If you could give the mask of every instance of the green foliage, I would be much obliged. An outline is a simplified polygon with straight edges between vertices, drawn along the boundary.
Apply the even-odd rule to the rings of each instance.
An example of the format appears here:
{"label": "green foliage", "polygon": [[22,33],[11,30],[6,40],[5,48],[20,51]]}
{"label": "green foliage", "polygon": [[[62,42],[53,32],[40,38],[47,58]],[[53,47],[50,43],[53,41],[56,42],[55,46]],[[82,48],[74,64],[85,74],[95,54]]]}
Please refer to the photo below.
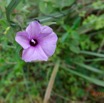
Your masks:
{"label": "green foliage", "polygon": [[88,17],[86,20],[84,20],[83,24],[85,25],[89,25],[90,27],[96,29],[94,30],[98,30],[104,28],[104,14],[103,14],[99,16],[93,15],[93,14],[89,16]]}
{"label": "green foliage", "polygon": [[68,6],[68,7],[72,5],[76,0],[64,0],[58,1],[60,0],[55,0],[54,4],[55,4],[56,7],[63,8]]}
{"label": "green foliage", "polygon": [[52,3],[48,1],[47,2],[43,1],[42,0],[39,4],[40,11],[45,14],[48,14],[52,12],[54,8],[53,7]]}
{"label": "green foliage", "polygon": [[102,1],[98,0],[98,1],[93,3],[92,5],[94,8],[95,9],[99,9],[103,10],[104,8],[104,3],[103,5],[104,1]]}
{"label": "green foliage", "polygon": [[[103,1],[98,0],[94,2],[90,0],[86,1],[80,0],[25,0],[2,0],[1,2],[0,11],[0,58],[0,103],[30,103],[34,102],[38,103],[42,103],[42,98],[44,97],[45,91],[49,81],[50,76],[55,65],[57,60],[60,60],[60,65],[58,73],[54,85],[50,102],[55,103],[66,103],[83,100],[85,102],[89,101],[91,103],[96,102],[98,98],[95,99],[89,90],[95,90],[97,89],[103,91],[104,85],[104,64],[103,66],[104,58],[104,5]],[[27,26],[29,22],[34,20],[35,18],[40,20],[42,24],[51,26],[56,33],[59,39],[58,38],[57,48],[54,55],[50,58],[48,62],[42,62],[26,63],[21,60],[21,53],[22,49],[15,41],[15,36],[17,31],[22,30]],[[93,89],[86,90],[86,88],[91,88]]]}

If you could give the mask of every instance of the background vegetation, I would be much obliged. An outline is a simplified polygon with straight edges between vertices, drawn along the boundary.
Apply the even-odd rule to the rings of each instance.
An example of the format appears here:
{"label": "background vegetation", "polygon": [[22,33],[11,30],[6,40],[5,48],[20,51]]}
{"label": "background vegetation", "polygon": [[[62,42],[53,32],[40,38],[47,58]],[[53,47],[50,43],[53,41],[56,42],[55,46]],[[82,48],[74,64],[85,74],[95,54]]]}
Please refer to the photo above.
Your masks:
{"label": "background vegetation", "polygon": [[[51,94],[50,103],[80,103],[78,102],[85,103],[104,103],[104,1],[102,0],[0,0],[0,103],[42,103],[47,86],[48,85],[53,68],[57,66],[58,70]],[[46,62],[42,62],[26,63],[21,60],[21,52],[22,48],[16,43],[14,39],[17,31],[22,30],[20,29],[25,29],[29,22],[34,20],[38,18],[42,24],[51,26],[58,36],[58,40],[57,47],[55,54]]]}

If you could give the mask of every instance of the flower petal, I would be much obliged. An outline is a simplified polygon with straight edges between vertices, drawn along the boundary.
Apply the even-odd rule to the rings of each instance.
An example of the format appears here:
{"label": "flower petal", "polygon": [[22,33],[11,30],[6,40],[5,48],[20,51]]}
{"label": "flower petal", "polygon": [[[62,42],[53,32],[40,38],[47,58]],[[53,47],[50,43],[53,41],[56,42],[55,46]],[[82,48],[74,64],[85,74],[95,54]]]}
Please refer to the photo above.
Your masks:
{"label": "flower petal", "polygon": [[40,34],[38,34],[37,38],[38,40],[42,38],[47,36],[53,32],[53,30],[48,26],[42,26],[41,24],[41,30]]}
{"label": "flower petal", "polygon": [[41,38],[40,42],[39,42],[43,50],[47,55],[48,56],[52,56],[55,51],[57,40],[58,39],[55,33],[53,32],[47,36],[43,38]]}
{"label": "flower petal", "polygon": [[16,42],[17,42],[25,49],[29,47],[30,45],[29,44],[29,40],[28,35],[26,31],[20,31],[19,33],[18,31],[15,38]]}
{"label": "flower petal", "polygon": [[26,29],[26,31],[29,35],[31,40],[32,39],[34,38],[37,37],[38,33],[39,35],[41,30],[41,25],[37,22],[39,21],[33,21],[35,22],[31,22]]}
{"label": "flower petal", "polygon": [[41,30],[42,35],[44,32],[44,34],[48,34],[52,33],[53,30],[48,26],[43,26],[42,25]]}
{"label": "flower petal", "polygon": [[40,46],[39,45],[35,47],[30,47],[27,49],[23,50],[22,57],[22,58],[25,62],[38,61],[47,61],[48,59],[47,55],[46,55]]}

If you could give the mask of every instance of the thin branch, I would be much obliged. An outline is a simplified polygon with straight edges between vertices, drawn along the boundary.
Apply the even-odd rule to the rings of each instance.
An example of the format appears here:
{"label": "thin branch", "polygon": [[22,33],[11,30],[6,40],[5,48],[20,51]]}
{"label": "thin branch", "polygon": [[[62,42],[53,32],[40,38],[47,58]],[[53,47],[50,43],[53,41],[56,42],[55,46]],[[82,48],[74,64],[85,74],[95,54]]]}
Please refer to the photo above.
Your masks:
{"label": "thin branch", "polygon": [[44,103],[48,103],[48,102],[50,98],[51,93],[53,86],[56,76],[56,75],[58,71],[60,62],[58,60],[55,66],[51,75],[51,77],[47,88],[43,102]]}

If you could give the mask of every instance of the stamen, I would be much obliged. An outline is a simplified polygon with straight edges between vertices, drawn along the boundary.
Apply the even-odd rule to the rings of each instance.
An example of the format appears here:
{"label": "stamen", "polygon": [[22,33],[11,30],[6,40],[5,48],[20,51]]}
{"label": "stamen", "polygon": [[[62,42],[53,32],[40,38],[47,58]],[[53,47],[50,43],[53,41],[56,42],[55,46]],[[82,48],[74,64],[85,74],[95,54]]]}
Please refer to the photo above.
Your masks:
{"label": "stamen", "polygon": [[37,42],[33,39],[30,41],[35,44]]}
{"label": "stamen", "polygon": [[38,43],[36,39],[31,39],[30,42],[31,47],[32,46],[36,46]]}

